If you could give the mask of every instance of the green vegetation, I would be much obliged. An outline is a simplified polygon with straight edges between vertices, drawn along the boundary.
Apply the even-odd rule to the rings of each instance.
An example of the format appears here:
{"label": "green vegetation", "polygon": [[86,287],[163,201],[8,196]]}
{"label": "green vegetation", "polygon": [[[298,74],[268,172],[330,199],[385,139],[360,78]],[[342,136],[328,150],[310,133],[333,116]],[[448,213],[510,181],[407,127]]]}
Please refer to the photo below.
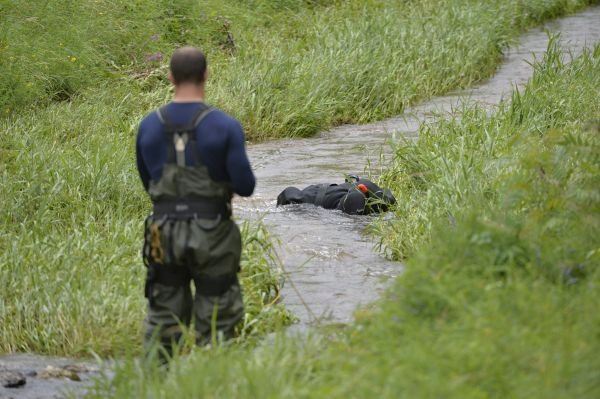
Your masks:
{"label": "green vegetation", "polygon": [[[502,104],[496,118],[488,118],[486,110],[466,107],[455,119],[440,121],[437,125],[421,127],[418,143],[409,142],[396,148],[394,161],[389,165],[382,179],[399,197],[395,223],[379,225],[382,243],[396,260],[410,257],[421,244],[429,239],[433,225],[441,220],[453,224],[458,216],[467,208],[495,207],[504,190],[498,187],[498,180],[502,182],[518,170],[513,159],[515,155],[526,156],[522,162],[533,163],[542,153],[538,147],[525,139],[547,134],[550,137],[561,136],[561,132],[546,132],[552,128],[564,128],[598,119],[599,113],[596,88],[597,77],[581,67],[583,78],[573,72],[576,77],[585,81],[556,80],[563,68],[559,55],[552,43],[543,63],[536,66],[536,74],[524,93],[517,91],[513,93],[511,102]],[[550,217],[565,204],[561,203],[539,209],[540,217]],[[589,192],[575,184],[571,189],[571,195],[593,195],[594,191]],[[581,95],[569,97],[562,94],[575,88]],[[544,166],[540,165],[540,177],[544,178],[546,172]],[[514,188],[510,190],[518,197],[525,195]],[[516,154],[506,152],[515,148],[519,149]],[[474,197],[482,203],[472,203]],[[538,101],[528,100],[537,95]],[[573,219],[574,229],[579,224]],[[526,186],[527,182],[515,182]]]}
{"label": "green vegetation", "polygon": [[[105,103],[112,111],[99,114],[96,106],[86,102],[76,105],[68,102],[52,103],[32,113],[0,120],[1,141],[0,188],[4,199],[0,222],[0,291],[0,352],[22,351],[48,354],[89,356],[91,351],[103,356],[141,347],[141,320],[144,314],[143,286],[145,274],[140,255],[143,232],[143,220],[150,211],[150,202],[142,187],[135,169],[134,131],[138,121],[132,110],[140,105],[122,99],[118,105],[110,92],[95,98],[95,104]],[[242,331],[243,336],[260,334],[290,322],[290,317],[280,304],[273,304],[279,286],[277,266],[271,258],[270,238],[262,226],[244,227],[245,248],[242,279],[247,301],[247,316]]]}
{"label": "green vegetation", "polygon": [[[505,45],[526,26],[589,4],[583,0],[523,0],[331,1],[204,1],[182,0],[113,2],[108,1],[13,1],[0,3],[0,184],[3,200],[0,219],[0,352],[21,351],[66,355],[139,353],[144,301],[142,294],[144,271],[140,261],[141,227],[150,206],[135,172],[133,140],[140,117],[169,98],[165,61],[176,46],[189,43],[202,46],[208,54],[212,76],[208,89],[209,101],[241,119],[252,141],[281,136],[304,136],[343,122],[368,121],[399,113],[407,104],[468,85],[493,73]],[[597,397],[600,393],[598,290],[599,231],[598,130],[596,120],[600,119],[600,47],[565,66],[553,47],[527,89],[491,116],[479,109],[465,108],[459,118],[423,127],[419,143],[400,146],[384,182],[400,196],[396,222],[374,226],[393,258],[408,258],[406,273],[376,310],[362,313],[358,324],[338,333],[298,340],[282,337],[262,346],[239,345],[195,350],[161,377],[130,360],[120,367],[110,387],[100,384],[94,397],[370,397],[375,390],[383,397]],[[248,314],[239,334],[244,338],[262,335],[290,322],[290,316],[277,302],[279,276],[263,226],[245,227],[244,277]]]}
{"label": "green vegetation", "polygon": [[508,0],[493,2],[482,0],[439,0],[391,2],[381,0],[321,1],[265,0],[240,1],[196,0],[131,1],[85,0],[76,2],[17,0],[0,4],[0,115],[21,117],[39,112],[40,107],[54,106],[58,112],[72,113],[73,108],[93,109],[88,126],[129,102],[130,115],[116,115],[117,120],[133,116],[135,120],[168,98],[168,84],[165,78],[167,59],[176,46],[189,43],[201,46],[208,54],[212,77],[209,89],[209,101],[241,119],[251,140],[285,136],[307,136],[335,124],[347,122],[365,122],[400,113],[407,104],[470,84],[492,74],[507,43],[525,27],[551,17],[570,12],[590,2],[585,0]]}
{"label": "green vegetation", "polygon": [[[3,251],[0,255],[2,294],[0,301],[0,352],[31,352],[45,354],[75,356],[89,356],[94,353],[102,357],[122,353],[140,353],[145,300],[143,293],[145,273],[140,256],[143,213],[138,210],[123,215],[118,212],[110,213],[101,206],[81,207],[79,198],[68,201],[63,198],[49,204],[46,210],[32,209],[29,214],[17,212],[19,203],[4,210],[2,223],[17,216],[14,230],[2,235]],[[261,224],[253,226],[243,222],[242,229],[243,245],[241,283],[244,290],[246,315],[239,329],[239,339],[248,342],[291,323],[293,318],[278,301],[282,275],[273,253],[271,239]],[[70,179],[83,179],[82,186],[89,182],[77,172],[66,172],[56,177],[55,185],[67,184]],[[138,202],[131,194],[125,195],[123,207],[128,208],[127,203]],[[63,220],[57,218],[55,207],[70,215]],[[74,191],[75,196],[84,194],[80,189]],[[36,195],[33,187],[30,195]]]}
{"label": "green vegetation", "polygon": [[[419,142],[398,148],[394,167],[386,179],[407,191],[407,198],[421,197],[424,228],[415,230],[413,238],[387,242],[397,254],[412,253],[403,275],[376,308],[361,313],[357,324],[337,333],[316,334],[302,341],[284,337],[255,348],[222,347],[180,359],[165,376],[129,361],[120,367],[113,382],[101,381],[89,397],[226,397],[361,398],[374,396],[388,398],[597,398],[600,394],[600,323],[598,290],[600,282],[600,157],[600,44],[568,65],[563,63],[558,49],[552,43],[543,62],[535,67],[535,76],[524,91],[514,93],[511,103],[504,103],[493,116],[478,108],[465,108],[457,118],[424,127]],[[399,208],[399,218],[407,210]]]}

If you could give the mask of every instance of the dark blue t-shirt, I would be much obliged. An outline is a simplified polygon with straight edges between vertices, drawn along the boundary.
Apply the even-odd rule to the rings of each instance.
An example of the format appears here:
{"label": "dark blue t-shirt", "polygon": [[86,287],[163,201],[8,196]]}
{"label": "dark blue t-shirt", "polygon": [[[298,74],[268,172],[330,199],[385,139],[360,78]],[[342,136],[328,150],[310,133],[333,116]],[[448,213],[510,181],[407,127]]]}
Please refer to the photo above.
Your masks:
{"label": "dark blue t-shirt", "polygon": [[[196,130],[197,147],[201,158],[213,180],[221,182],[229,182],[234,192],[242,196],[251,196],[255,186],[255,179],[245,149],[245,138],[243,130],[239,122],[232,117],[217,109],[213,109],[200,123]],[[158,181],[162,175],[163,166],[166,161],[168,148],[173,145],[167,137],[156,112],[152,112],[145,117],[140,124],[136,141],[136,154],[138,170],[146,191],[151,180]],[[189,124],[201,105],[197,102],[183,103],[172,102],[167,105],[166,111],[173,124],[182,125]],[[190,155],[190,145],[186,150],[186,164],[193,165],[193,159]]]}

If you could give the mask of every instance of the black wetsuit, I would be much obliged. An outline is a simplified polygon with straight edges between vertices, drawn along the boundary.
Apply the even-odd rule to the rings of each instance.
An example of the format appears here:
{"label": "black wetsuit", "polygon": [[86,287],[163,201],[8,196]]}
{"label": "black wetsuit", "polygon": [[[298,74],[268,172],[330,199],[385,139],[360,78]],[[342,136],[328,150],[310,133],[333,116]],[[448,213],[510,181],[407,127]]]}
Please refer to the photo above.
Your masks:
{"label": "black wetsuit", "polygon": [[[356,181],[339,184],[323,184],[311,185],[301,190],[295,187],[288,187],[281,192],[277,198],[277,206],[290,204],[307,203],[313,204],[328,209],[337,209],[349,214],[366,214],[384,212],[388,210],[389,205],[395,204],[396,200],[389,190],[381,188],[369,180],[357,177]],[[360,184],[366,187],[365,192],[361,191]]]}

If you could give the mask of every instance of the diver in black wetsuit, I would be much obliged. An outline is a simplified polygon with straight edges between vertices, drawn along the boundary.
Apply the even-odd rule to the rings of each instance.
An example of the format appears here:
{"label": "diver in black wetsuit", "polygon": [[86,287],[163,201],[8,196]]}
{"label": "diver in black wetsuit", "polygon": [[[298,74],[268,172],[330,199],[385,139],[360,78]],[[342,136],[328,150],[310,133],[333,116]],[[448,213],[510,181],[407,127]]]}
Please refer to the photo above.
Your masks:
{"label": "diver in black wetsuit", "polygon": [[370,180],[358,177],[353,175],[346,178],[345,183],[339,184],[325,184],[311,185],[301,190],[295,187],[288,187],[281,192],[277,198],[277,206],[284,205],[302,203],[310,203],[328,209],[337,209],[349,214],[354,214],[363,215],[375,213],[386,212],[390,205],[396,204],[396,199],[388,189],[384,189],[378,186]]}

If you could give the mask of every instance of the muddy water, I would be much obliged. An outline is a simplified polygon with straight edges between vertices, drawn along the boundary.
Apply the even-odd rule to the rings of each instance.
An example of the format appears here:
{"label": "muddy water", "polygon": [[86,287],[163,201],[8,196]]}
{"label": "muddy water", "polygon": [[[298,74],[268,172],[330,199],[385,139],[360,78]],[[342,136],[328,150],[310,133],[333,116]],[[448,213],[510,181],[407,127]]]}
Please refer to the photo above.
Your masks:
{"label": "muddy water", "polygon": [[506,53],[504,61],[492,78],[469,90],[438,98],[407,110],[403,115],[372,124],[341,126],[309,139],[276,141],[249,147],[249,154],[256,170],[258,185],[254,196],[249,199],[238,199],[235,203],[235,213],[244,220],[263,217],[270,230],[282,240],[278,251],[296,291],[289,282],[284,288],[284,303],[300,318],[300,327],[319,322],[350,322],[356,307],[374,300],[386,284],[386,277],[395,276],[401,272],[403,265],[387,261],[374,250],[374,242],[362,233],[370,218],[345,215],[337,211],[328,211],[309,205],[295,205],[290,207],[276,208],[275,198],[281,190],[290,185],[301,187],[317,183],[342,182],[345,173],[363,174],[366,165],[370,162],[372,174],[379,175],[380,156],[390,152],[390,142],[399,141],[401,137],[416,137],[420,124],[450,112],[464,101],[479,103],[493,107],[511,93],[512,87],[524,85],[532,74],[531,62],[536,58],[541,59],[548,43],[546,31],[561,32],[562,47],[576,54],[584,47],[600,41],[600,7],[594,7],[576,15],[548,23],[523,35],[517,44]]}
{"label": "muddy water", "polygon": [[[584,47],[600,41],[600,7],[594,7],[576,15],[546,24],[543,28],[536,28],[523,35],[518,44],[507,52],[504,62],[493,78],[470,90],[439,98],[407,110],[403,115],[373,124],[342,126],[323,133],[312,139],[278,141],[249,147],[250,156],[258,178],[258,184],[255,195],[249,199],[236,199],[234,206],[237,218],[250,219],[263,218],[270,230],[282,240],[278,251],[289,273],[288,280],[294,283],[300,295],[295,292],[289,281],[284,288],[284,302],[300,319],[298,326],[302,328],[318,322],[349,322],[357,306],[368,303],[376,298],[386,284],[386,278],[399,275],[403,265],[387,261],[374,250],[374,241],[361,233],[369,221],[369,217],[350,216],[305,205],[275,208],[275,198],[282,189],[290,185],[302,186],[315,183],[342,181],[344,173],[362,173],[369,160],[373,163],[375,176],[380,154],[390,153],[388,142],[398,141],[401,136],[415,138],[421,122],[434,120],[439,113],[451,112],[452,108],[464,100],[482,103],[492,107],[509,94],[514,85],[523,85],[531,75],[532,69],[529,64],[535,56],[540,58],[547,45],[547,37],[543,29],[562,33],[563,47],[577,53]],[[98,365],[83,364],[71,359],[48,358],[31,355],[0,356],[0,378],[5,371],[18,372],[28,380],[21,388],[0,388],[0,399],[62,398],[64,390],[82,393],[90,377],[98,374]],[[70,372],[62,374],[56,371],[65,370]]]}

